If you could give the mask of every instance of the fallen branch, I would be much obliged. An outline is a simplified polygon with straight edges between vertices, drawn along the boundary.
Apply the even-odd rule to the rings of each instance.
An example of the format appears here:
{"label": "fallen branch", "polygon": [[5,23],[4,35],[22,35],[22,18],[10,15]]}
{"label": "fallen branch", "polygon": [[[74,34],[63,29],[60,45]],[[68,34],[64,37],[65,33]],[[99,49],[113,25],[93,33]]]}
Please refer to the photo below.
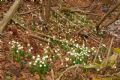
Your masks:
{"label": "fallen branch", "polygon": [[11,19],[14,15],[14,14],[18,8],[20,3],[23,1],[21,0],[15,0],[15,1],[8,11],[5,15],[3,19],[0,24],[1,25],[0,28],[0,33],[2,33],[5,28],[7,24]]}
{"label": "fallen branch", "polygon": [[33,37],[31,38],[37,39],[44,42],[48,43],[49,41],[45,39],[34,34],[28,34],[28,36]]}
{"label": "fallen branch", "polygon": [[52,80],[55,80],[54,70],[52,68],[51,70],[51,74]]}
{"label": "fallen branch", "polygon": [[[15,23],[16,24],[17,24],[22,27],[18,27],[17,25],[18,28],[22,28],[22,29],[27,31],[31,33],[30,35],[29,33],[30,36],[34,38],[48,43],[50,41],[48,40],[47,40],[39,36],[47,37],[46,38],[55,40],[59,42],[60,43],[64,42],[64,41],[57,39],[56,39],[51,36],[38,32],[34,32],[29,29],[24,26],[26,25],[24,25],[20,22],[14,17],[12,19]],[[69,45],[71,45],[69,46],[74,45],[69,42],[68,43],[68,44]],[[33,34],[34,34],[34,35],[33,36]]]}
{"label": "fallen branch", "polygon": [[93,65],[95,63],[99,53],[103,40],[103,38],[101,38],[97,51],[95,57],[93,61]]}
{"label": "fallen branch", "polygon": [[22,15],[31,13],[37,10],[39,10],[39,8],[35,9],[33,9],[26,12],[18,13],[18,15]]}
{"label": "fallen branch", "polygon": [[78,64],[71,66],[66,69],[66,70],[62,72],[58,78],[55,80],[60,80],[63,75],[68,71],[73,68],[74,68],[78,67],[76,68],[80,67],[84,67],[82,65]]}
{"label": "fallen branch", "polygon": [[116,19],[117,21],[120,15],[120,10],[117,15],[112,21],[105,25],[102,26],[105,27],[106,27],[110,25],[116,21]]}
{"label": "fallen branch", "polygon": [[112,37],[108,51],[105,61],[106,62],[102,65],[107,66],[109,59],[112,47],[114,39],[114,37]]}
{"label": "fallen branch", "polygon": [[119,5],[120,7],[120,0],[114,7],[107,12],[108,13],[104,15],[95,27],[96,27],[96,30],[99,31],[100,26],[109,14],[113,12],[116,8],[118,8]]}

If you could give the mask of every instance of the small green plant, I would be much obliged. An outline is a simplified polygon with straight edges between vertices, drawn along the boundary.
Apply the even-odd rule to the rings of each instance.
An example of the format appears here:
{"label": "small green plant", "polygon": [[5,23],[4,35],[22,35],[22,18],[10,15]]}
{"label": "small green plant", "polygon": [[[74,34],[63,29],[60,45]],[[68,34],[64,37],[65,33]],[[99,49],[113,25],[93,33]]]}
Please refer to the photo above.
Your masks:
{"label": "small green plant", "polygon": [[66,42],[62,42],[62,44],[60,44],[60,48],[66,51],[69,51],[69,47],[67,43]]}
{"label": "small green plant", "polygon": [[25,55],[25,52],[21,49],[23,49],[23,46],[20,45],[19,42],[12,41],[11,44],[12,44],[11,51],[12,59],[19,63],[21,62],[22,57],[26,56]]}
{"label": "small green plant", "polygon": [[23,50],[23,47],[19,42],[13,41],[11,43],[10,41],[11,47],[11,54],[10,55],[12,56],[12,60],[20,64],[20,67],[23,68],[24,67],[24,63],[26,63],[24,60],[24,58],[31,59],[32,58],[32,54],[28,53]]}
{"label": "small green plant", "polygon": [[31,63],[30,61],[29,63],[30,67],[30,71],[32,74],[36,73],[40,76],[40,80],[44,80],[43,77],[44,74],[48,71],[49,67],[48,62],[47,64],[47,60],[48,56],[47,55],[42,57],[41,59],[40,55],[37,55],[37,57],[33,56],[32,59]]}
{"label": "small green plant", "polygon": [[88,48],[84,46],[79,46],[77,43],[76,47],[72,47],[70,51],[67,52],[69,55],[70,56],[65,59],[67,60],[71,60],[72,62],[72,64],[85,64],[87,60],[88,55],[89,57],[88,51],[89,53],[89,49]]}

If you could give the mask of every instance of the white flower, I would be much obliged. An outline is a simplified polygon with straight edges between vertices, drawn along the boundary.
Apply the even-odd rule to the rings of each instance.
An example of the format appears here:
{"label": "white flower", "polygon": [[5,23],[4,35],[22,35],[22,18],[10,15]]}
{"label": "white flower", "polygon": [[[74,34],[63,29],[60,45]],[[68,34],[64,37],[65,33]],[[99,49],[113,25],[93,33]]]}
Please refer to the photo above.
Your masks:
{"label": "white flower", "polygon": [[16,46],[21,47],[21,45],[19,44]]}
{"label": "white flower", "polygon": [[55,54],[56,53],[59,51],[55,50]]}
{"label": "white flower", "polygon": [[23,46],[21,46],[17,48],[20,50],[23,49]]}
{"label": "white flower", "polygon": [[65,40],[66,43],[69,43],[67,42],[69,41]]}
{"label": "white flower", "polygon": [[26,31],[26,35],[27,34],[30,32]]}
{"label": "white flower", "polygon": [[27,46],[30,47],[30,44],[28,42]]}
{"label": "white flower", "polygon": [[74,52],[75,52],[75,50],[71,51]]}
{"label": "white flower", "polygon": [[91,52],[89,49],[88,52]]}
{"label": "white flower", "polygon": [[48,49],[49,47],[50,46],[45,47]]}
{"label": "white flower", "polygon": [[75,45],[78,49],[79,45],[78,44]]}
{"label": "white flower", "polygon": [[59,53],[56,55],[60,56],[62,54]]}
{"label": "white flower", "polygon": [[42,46],[42,44],[39,45]]}
{"label": "white flower", "polygon": [[17,50],[16,52],[18,53],[20,51]]}
{"label": "white flower", "polygon": [[53,36],[53,39],[57,38],[55,37],[57,36]]}
{"label": "white flower", "polygon": [[31,52],[31,49],[28,49],[28,52]]}
{"label": "white flower", "polygon": [[61,65],[64,65],[62,61]]}
{"label": "white flower", "polygon": [[40,60],[41,65],[43,61]]}
{"label": "white flower", "polygon": [[33,65],[36,65],[35,61]]}
{"label": "white flower", "polygon": [[100,69],[97,69],[97,71],[100,71]]}
{"label": "white flower", "polygon": [[44,60],[43,62],[42,60],[42,64],[45,64]]}
{"label": "white flower", "polygon": [[94,51],[95,49],[95,47],[93,47],[90,49]]}
{"label": "white flower", "polygon": [[66,61],[70,61],[69,60],[68,56],[67,58],[65,58]]}
{"label": "white flower", "polygon": [[75,63],[75,61],[72,62]]}
{"label": "white flower", "polygon": [[94,50],[94,54],[95,53],[98,51]]}
{"label": "white flower", "polygon": [[36,59],[34,63],[37,63],[38,61]]}
{"label": "white flower", "polygon": [[33,48],[34,47],[29,48],[32,50]]}
{"label": "white flower", "polygon": [[59,47],[57,50],[58,51],[60,51]]}
{"label": "white flower", "polygon": [[48,58],[48,55],[47,55],[42,58],[43,61]]}
{"label": "white flower", "polygon": [[45,63],[44,66],[45,67],[46,67]]}
{"label": "white flower", "polygon": [[[1,39],[0,42],[2,42]],[[11,44],[11,42],[8,43]]]}
{"label": "white flower", "polygon": [[17,45],[19,45],[19,42],[16,42]]}
{"label": "white flower", "polygon": [[68,67],[67,63],[66,66],[67,67]]}
{"label": "white flower", "polygon": [[70,40],[71,41],[73,41],[72,37]]}
{"label": "white flower", "polygon": [[16,43],[16,41],[12,40],[12,43]]}
{"label": "white flower", "polygon": [[35,59],[35,56],[32,56],[32,59]]}
{"label": "white flower", "polygon": [[44,57],[42,59],[44,62],[46,58]]}
{"label": "white flower", "polygon": [[12,45],[11,48],[15,48],[15,45]]}
{"label": "white flower", "polygon": [[31,63],[33,62],[29,62],[29,65],[33,64]]}
{"label": "white flower", "polygon": [[42,67],[41,63],[39,66]]}
{"label": "white flower", "polygon": [[48,53],[48,51],[46,50],[43,51],[46,53]]}
{"label": "white flower", "polygon": [[49,60],[52,61],[51,57]]}
{"label": "white flower", "polygon": [[81,61],[82,61],[82,59],[78,59]]}
{"label": "white flower", "polygon": [[45,58],[48,58],[48,55],[46,55]]}
{"label": "white flower", "polygon": [[103,43],[103,47],[106,47],[105,43],[104,45]]}
{"label": "white flower", "polygon": [[37,55],[37,57],[40,57],[40,55]]}
{"label": "white flower", "polygon": [[39,57],[35,59],[37,60],[35,61],[40,61],[40,57]]}

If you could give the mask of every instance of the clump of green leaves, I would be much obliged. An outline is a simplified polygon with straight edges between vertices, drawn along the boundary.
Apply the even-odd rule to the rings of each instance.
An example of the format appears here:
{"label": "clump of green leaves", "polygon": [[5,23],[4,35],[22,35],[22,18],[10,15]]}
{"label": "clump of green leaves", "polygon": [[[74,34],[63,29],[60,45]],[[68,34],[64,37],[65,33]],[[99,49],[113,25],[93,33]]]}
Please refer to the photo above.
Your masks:
{"label": "clump of green leaves", "polygon": [[91,21],[86,18],[86,16],[82,15],[80,15],[79,18],[78,23],[82,25],[83,27],[92,26],[92,25]]}
{"label": "clump of green leaves", "polygon": [[76,45],[78,46],[76,47],[71,48],[71,50],[67,52],[69,54],[69,58],[68,56],[69,60],[73,61],[72,62],[72,64],[85,64],[87,60],[88,55],[89,57],[88,51],[90,50],[86,47],[84,46],[80,46]]}
{"label": "clump of green leaves", "polygon": [[48,71],[49,67],[49,64],[48,66],[47,60],[48,56],[46,55],[47,56],[40,57],[40,55],[37,55],[37,57],[33,56],[32,60],[33,61],[29,62],[30,67],[30,71],[33,75],[35,73],[39,74],[40,78],[40,80],[44,79],[43,78],[42,76]]}
{"label": "clump of green leaves", "polygon": [[60,45],[60,48],[66,51],[69,51],[69,47],[67,43],[66,42],[62,42]]}
{"label": "clump of green leaves", "polygon": [[24,67],[24,63],[28,63],[24,61],[24,58],[31,59],[32,59],[32,54],[28,53],[23,50],[23,47],[19,42],[13,41],[9,43],[12,45],[10,51],[11,49],[11,54],[10,54],[12,57],[13,61],[18,62],[20,65],[22,69]]}

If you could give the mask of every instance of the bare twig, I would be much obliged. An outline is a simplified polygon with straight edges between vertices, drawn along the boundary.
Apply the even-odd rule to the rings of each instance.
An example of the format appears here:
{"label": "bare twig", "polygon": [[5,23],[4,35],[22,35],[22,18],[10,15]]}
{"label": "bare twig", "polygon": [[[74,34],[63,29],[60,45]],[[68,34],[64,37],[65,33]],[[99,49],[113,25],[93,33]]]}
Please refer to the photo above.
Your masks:
{"label": "bare twig", "polygon": [[109,14],[115,10],[120,4],[120,0],[114,7],[107,12],[108,13],[104,15],[95,27],[96,27],[96,30],[99,31],[100,26]]}
{"label": "bare twig", "polygon": [[18,15],[22,15],[31,13],[37,10],[39,10],[39,8],[35,9],[33,9],[26,12],[18,13]]}
{"label": "bare twig", "polygon": [[105,25],[102,26],[105,27],[106,27],[110,25],[116,21],[119,17],[120,15],[120,10],[117,15],[112,21]]}
{"label": "bare twig", "polygon": [[109,57],[111,52],[112,46],[114,39],[114,37],[112,37],[110,44],[107,55],[105,61],[105,65],[104,65],[105,67],[108,63]]}
{"label": "bare twig", "polygon": [[34,34],[29,34],[29,36],[35,39],[37,39],[44,42],[48,43],[49,41],[41,37]]}
{"label": "bare twig", "polygon": [[93,65],[96,61],[97,57],[99,53],[100,48],[102,44],[103,38],[101,38],[98,49],[97,50],[95,57],[93,61]]}
{"label": "bare twig", "polygon": [[52,80],[55,80],[54,72],[52,68],[51,71]]}
{"label": "bare twig", "polygon": [[76,68],[81,67],[83,66],[79,64],[77,64],[72,66],[71,66],[66,69],[66,70],[62,72],[58,78],[55,80],[60,80],[61,78],[64,74],[65,73],[71,69],[74,68],[78,67]]}
{"label": "bare twig", "polygon": [[11,19],[14,15],[15,11],[18,9],[19,5],[22,1],[23,0],[15,0],[15,1],[6,14],[3,19],[1,23],[0,24],[1,25],[0,29],[0,33],[2,33],[5,28],[7,24]]}
{"label": "bare twig", "polygon": [[[40,32],[34,32],[25,27],[25,25],[24,25],[16,19],[15,18],[12,18],[12,19],[16,24],[20,25],[21,27],[18,28],[21,28],[30,32],[32,32],[31,34],[29,34],[32,37],[36,39],[38,39],[44,41],[44,42],[49,42],[50,41],[43,38],[42,37],[46,37],[46,38],[55,40],[59,42],[62,43],[62,42],[65,42],[61,40],[53,38],[52,36],[50,36],[43,33],[40,33]],[[74,45],[72,43],[68,42],[68,45]],[[33,34],[35,34],[34,36]],[[42,36],[42,37],[39,36]],[[18,27],[18,26],[17,26]]]}

